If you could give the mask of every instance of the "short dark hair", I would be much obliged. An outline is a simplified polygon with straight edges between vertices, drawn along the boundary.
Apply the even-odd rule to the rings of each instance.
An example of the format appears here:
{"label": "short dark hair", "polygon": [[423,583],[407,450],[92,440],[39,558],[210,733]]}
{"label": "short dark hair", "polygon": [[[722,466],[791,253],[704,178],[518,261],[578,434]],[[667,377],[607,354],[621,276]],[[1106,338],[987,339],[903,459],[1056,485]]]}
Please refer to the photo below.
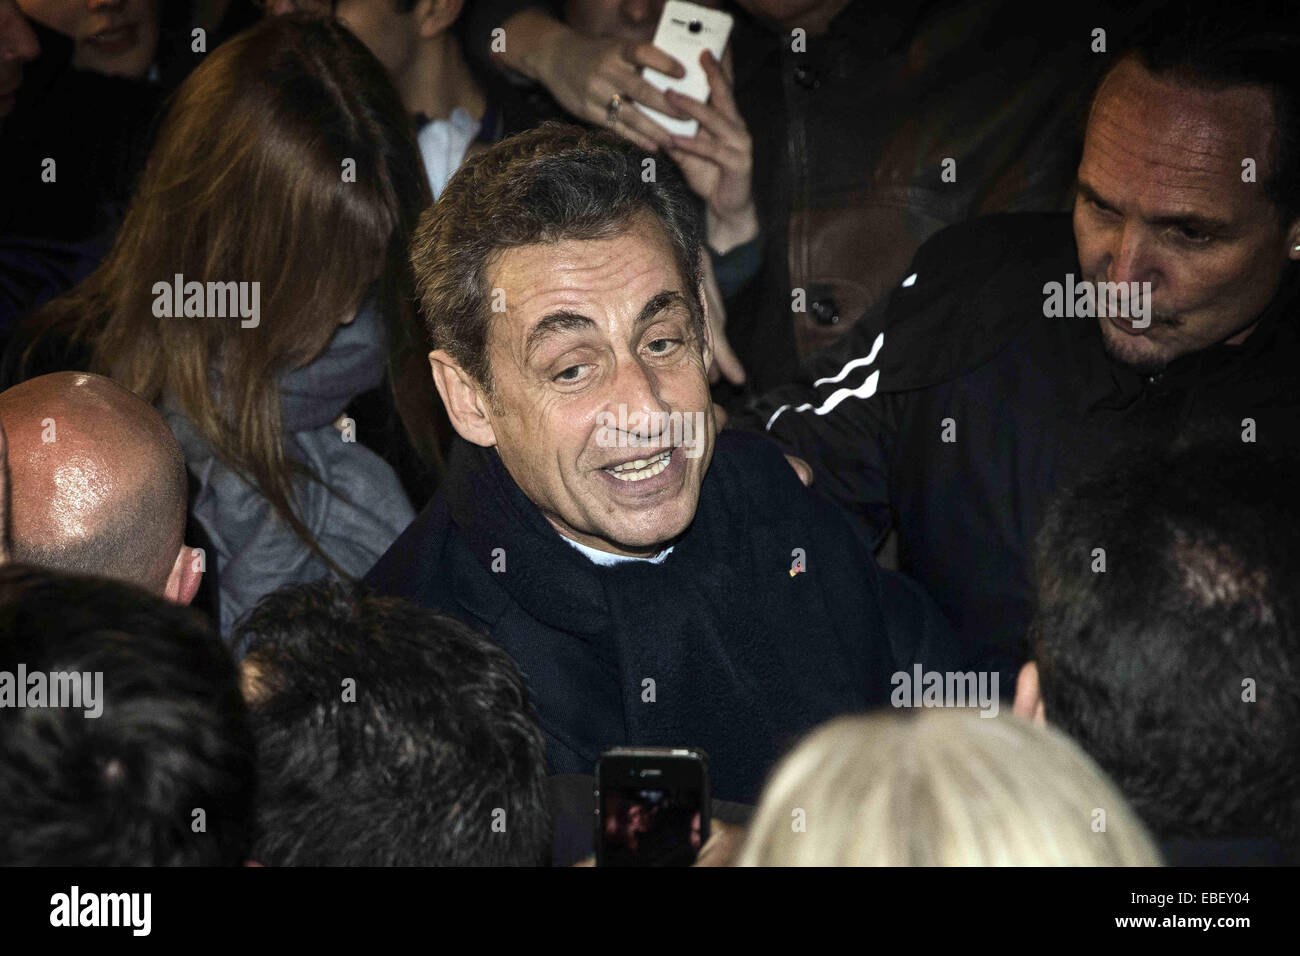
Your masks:
{"label": "short dark hair", "polygon": [[1284,227],[1300,216],[1300,79],[1295,68],[1300,60],[1300,33],[1282,12],[1282,5],[1268,0],[1248,0],[1237,4],[1214,7],[1199,3],[1165,3],[1146,26],[1139,29],[1121,57],[1108,69],[1107,74],[1125,60],[1134,59],[1154,75],[1191,88],[1217,90],[1232,86],[1257,85],[1270,91],[1275,126],[1270,174],[1262,186],[1277,209]]}
{"label": "short dark hair", "polygon": [[1059,495],[1038,538],[1039,609],[1031,629],[1047,719],[1071,735],[1110,774],[1159,838],[1261,836],[1295,839],[1300,824],[1300,499],[1300,459],[1241,443],[1196,443],[1179,448],[1137,449]]}
{"label": "short dark hair", "polygon": [[16,675],[20,663],[32,672],[103,673],[101,715],[90,719],[81,708],[52,706],[0,709],[0,863],[7,865],[238,865],[246,861],[252,838],[255,760],[235,663],[226,646],[197,611],[168,602],[131,585],[105,579],[65,576],[41,569],[12,565],[0,568],[0,669]]}
{"label": "short dark hair", "polygon": [[663,157],[651,158],[625,140],[606,130],[549,122],[505,140],[466,161],[454,175],[437,202],[423,214],[412,241],[411,258],[429,339],[434,348],[446,350],[479,384],[490,391],[492,382],[486,352],[492,300],[486,274],[498,252],[523,245],[609,238],[626,232],[637,213],[651,213],[665,230],[684,284],[697,338],[704,342],[703,311],[699,297],[702,224],[699,206],[673,162]]}
{"label": "short dark hair", "polygon": [[[236,631],[236,642],[247,647],[245,666],[252,722],[259,749],[260,790],[255,860],[270,865],[539,865],[548,861],[549,837],[544,740],[530,710],[524,680],[508,655],[463,624],[400,599],[370,596],[361,585],[324,582],[286,587],[264,598]],[[354,693],[345,700],[349,678]]]}

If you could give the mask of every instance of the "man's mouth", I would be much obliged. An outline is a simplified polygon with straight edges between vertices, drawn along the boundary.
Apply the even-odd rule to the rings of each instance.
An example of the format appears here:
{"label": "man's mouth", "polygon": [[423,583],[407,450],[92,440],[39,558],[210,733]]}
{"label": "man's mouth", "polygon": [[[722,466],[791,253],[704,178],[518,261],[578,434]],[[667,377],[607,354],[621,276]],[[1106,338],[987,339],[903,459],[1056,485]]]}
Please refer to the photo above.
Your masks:
{"label": "man's mouth", "polygon": [[1145,325],[1140,327],[1135,325],[1135,319],[1130,317],[1123,317],[1117,314],[1106,314],[1106,318],[1120,331],[1131,336],[1139,337],[1145,334],[1148,328]]}
{"label": "man's mouth", "polygon": [[670,448],[650,457],[634,459],[616,465],[606,466],[601,470],[622,481],[629,482],[641,481],[657,476],[669,467],[674,449]]}
{"label": "man's mouth", "polygon": [[138,40],[138,32],[136,24],[128,24],[99,31],[87,37],[85,42],[100,53],[111,55],[120,55],[134,48]]}

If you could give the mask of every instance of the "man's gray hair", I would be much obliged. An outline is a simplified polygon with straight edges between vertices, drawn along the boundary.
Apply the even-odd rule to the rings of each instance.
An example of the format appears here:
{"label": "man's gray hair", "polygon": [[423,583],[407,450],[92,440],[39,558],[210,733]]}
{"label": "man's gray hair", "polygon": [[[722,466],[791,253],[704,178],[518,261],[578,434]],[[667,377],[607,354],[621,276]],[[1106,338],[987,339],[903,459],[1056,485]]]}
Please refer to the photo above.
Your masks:
{"label": "man's gray hair", "polygon": [[493,302],[486,276],[495,256],[504,250],[532,244],[612,238],[625,232],[639,214],[652,214],[664,230],[686,289],[699,345],[704,341],[704,313],[700,297],[702,221],[700,206],[673,163],[663,156],[650,156],[610,132],[557,123],[548,123],[505,140],[467,161],[448,184],[439,200],[422,216],[412,242],[412,263],[429,340],[434,349],[445,349],[473,379],[490,392],[491,377],[487,356],[487,333]]}

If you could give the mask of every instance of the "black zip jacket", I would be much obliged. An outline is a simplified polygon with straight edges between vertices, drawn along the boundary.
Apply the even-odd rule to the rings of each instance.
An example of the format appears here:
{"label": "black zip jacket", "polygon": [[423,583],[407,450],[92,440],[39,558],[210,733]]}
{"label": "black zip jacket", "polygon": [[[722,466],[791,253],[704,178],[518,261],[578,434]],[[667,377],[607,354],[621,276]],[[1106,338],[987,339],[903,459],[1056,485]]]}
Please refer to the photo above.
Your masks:
{"label": "black zip jacket", "polygon": [[1158,375],[1144,376],[1108,357],[1096,318],[1045,318],[1045,283],[1082,279],[1069,214],[1013,214],[982,219],[945,229],[920,249],[902,285],[876,309],[866,313],[847,338],[807,363],[797,383],[773,390],[735,424],[763,429],[814,467],[816,486],[852,511],[867,536],[879,541],[892,525],[899,533],[899,567],[929,590],[977,662],[1002,668],[1004,684],[1028,655],[1025,631],[1033,612],[1032,545],[1051,495],[1128,441],[1216,436],[1240,444],[1243,455],[1265,446],[1300,442],[1300,271],[1294,263],[1253,333],[1239,346],[1218,345],[1177,359]]}

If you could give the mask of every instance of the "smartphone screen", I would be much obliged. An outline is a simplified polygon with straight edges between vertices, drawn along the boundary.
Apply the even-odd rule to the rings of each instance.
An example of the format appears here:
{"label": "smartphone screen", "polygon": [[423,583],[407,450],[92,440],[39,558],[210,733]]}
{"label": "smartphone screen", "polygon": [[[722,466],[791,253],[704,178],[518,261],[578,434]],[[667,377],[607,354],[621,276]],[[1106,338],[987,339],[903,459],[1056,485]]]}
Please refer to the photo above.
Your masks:
{"label": "smartphone screen", "polygon": [[615,748],[602,756],[598,771],[597,861],[599,866],[691,866],[708,837],[709,807],[706,759],[700,751],[662,749],[633,751]]}
{"label": "smartphone screen", "polygon": [[[673,89],[700,102],[707,102],[710,92],[707,78],[699,61],[702,50],[709,49],[717,59],[721,60],[733,22],[731,14],[680,0],[667,0],[660,18],[652,44],[673,56],[685,68],[685,77],[677,79],[650,68],[643,69],[643,78],[659,90]],[[671,118],[655,110],[636,104],[646,115],[676,135],[694,137],[698,130],[698,122],[692,119],[682,120]]]}

